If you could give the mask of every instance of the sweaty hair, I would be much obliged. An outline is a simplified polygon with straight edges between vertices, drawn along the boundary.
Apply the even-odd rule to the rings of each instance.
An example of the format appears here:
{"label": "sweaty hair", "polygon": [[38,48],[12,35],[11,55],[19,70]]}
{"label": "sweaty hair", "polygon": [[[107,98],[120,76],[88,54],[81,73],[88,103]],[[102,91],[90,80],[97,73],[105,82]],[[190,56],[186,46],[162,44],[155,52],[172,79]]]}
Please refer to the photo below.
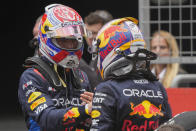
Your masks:
{"label": "sweaty hair", "polygon": [[101,23],[103,25],[113,19],[113,17],[108,11],[104,10],[97,10],[95,11],[90,13],[89,15],[84,18],[84,22],[89,25],[91,25]]}

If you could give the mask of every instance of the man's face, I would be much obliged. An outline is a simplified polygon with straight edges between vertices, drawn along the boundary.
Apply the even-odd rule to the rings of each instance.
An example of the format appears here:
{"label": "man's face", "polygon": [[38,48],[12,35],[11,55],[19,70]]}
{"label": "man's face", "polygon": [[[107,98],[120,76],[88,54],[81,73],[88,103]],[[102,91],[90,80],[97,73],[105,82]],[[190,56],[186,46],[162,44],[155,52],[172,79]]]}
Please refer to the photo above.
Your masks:
{"label": "man's face", "polygon": [[95,39],[98,32],[101,28],[103,25],[100,23],[91,25],[86,24],[86,27],[87,31],[93,32],[92,33],[92,37],[88,38],[87,37],[87,42],[88,46],[91,46],[92,44],[93,39]]}

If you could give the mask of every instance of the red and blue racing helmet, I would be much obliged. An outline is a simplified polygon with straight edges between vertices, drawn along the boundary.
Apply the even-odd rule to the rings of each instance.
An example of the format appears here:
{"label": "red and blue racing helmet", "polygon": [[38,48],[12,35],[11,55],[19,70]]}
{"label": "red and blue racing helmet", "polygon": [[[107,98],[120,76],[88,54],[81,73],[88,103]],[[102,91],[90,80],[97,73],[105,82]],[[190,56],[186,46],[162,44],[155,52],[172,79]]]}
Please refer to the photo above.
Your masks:
{"label": "red and blue racing helmet", "polygon": [[45,13],[42,18],[40,23],[38,39],[40,44],[39,45],[39,49],[42,55],[43,55],[50,61],[65,68],[71,68],[78,67],[80,59],[81,59],[83,52],[83,37],[86,37],[86,29],[84,25],[83,21],[80,15],[73,9],[67,6],[59,4],[52,4],[46,7],[45,8]]}

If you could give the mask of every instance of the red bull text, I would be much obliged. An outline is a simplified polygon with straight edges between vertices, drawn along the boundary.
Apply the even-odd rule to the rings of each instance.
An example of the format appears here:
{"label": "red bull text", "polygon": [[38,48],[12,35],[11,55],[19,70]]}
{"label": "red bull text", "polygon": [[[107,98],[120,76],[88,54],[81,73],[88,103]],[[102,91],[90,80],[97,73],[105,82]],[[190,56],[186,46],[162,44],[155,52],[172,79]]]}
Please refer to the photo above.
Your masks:
{"label": "red bull text", "polygon": [[146,120],[145,119],[144,124],[138,125],[133,123],[133,121],[129,120],[124,120],[123,127],[122,126],[122,131],[144,131],[155,130],[157,127],[158,129],[159,123],[158,119],[157,121],[150,121]]}
{"label": "red bull text", "polygon": [[123,32],[122,33],[118,35],[121,36],[116,39],[114,39],[110,40],[108,44],[107,45],[106,49],[105,49],[101,51],[100,52],[101,58],[104,59],[108,54],[112,49],[113,51],[113,47],[114,48],[118,45],[123,44],[121,43],[125,42],[126,38],[127,39]]}

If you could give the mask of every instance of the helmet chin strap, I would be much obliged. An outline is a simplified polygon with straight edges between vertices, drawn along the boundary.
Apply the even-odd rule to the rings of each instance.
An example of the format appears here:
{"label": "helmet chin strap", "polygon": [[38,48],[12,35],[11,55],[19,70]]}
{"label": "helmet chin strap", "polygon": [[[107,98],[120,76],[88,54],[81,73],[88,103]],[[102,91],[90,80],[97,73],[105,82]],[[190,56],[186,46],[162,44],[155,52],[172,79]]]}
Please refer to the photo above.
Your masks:
{"label": "helmet chin strap", "polygon": [[62,83],[63,87],[67,87],[66,83],[63,81],[59,75],[58,71],[57,70],[57,64],[54,64],[54,69],[58,76],[61,83]]}
{"label": "helmet chin strap", "polygon": [[118,50],[116,50],[116,53],[125,57],[126,59],[139,61],[142,60],[148,61],[151,60],[156,60],[157,59],[157,55],[154,53],[145,49],[138,49],[135,53],[127,55],[125,55],[125,53],[118,48]]}
{"label": "helmet chin strap", "polygon": [[[81,89],[81,87],[82,79],[80,79],[77,69],[73,68],[71,69],[73,76],[73,81],[72,79],[73,87],[76,89]],[[57,70],[57,64],[54,64],[54,69],[58,76],[60,81],[61,81],[61,82],[63,86],[63,87],[67,87],[66,83],[65,83],[59,75],[58,71]]]}

